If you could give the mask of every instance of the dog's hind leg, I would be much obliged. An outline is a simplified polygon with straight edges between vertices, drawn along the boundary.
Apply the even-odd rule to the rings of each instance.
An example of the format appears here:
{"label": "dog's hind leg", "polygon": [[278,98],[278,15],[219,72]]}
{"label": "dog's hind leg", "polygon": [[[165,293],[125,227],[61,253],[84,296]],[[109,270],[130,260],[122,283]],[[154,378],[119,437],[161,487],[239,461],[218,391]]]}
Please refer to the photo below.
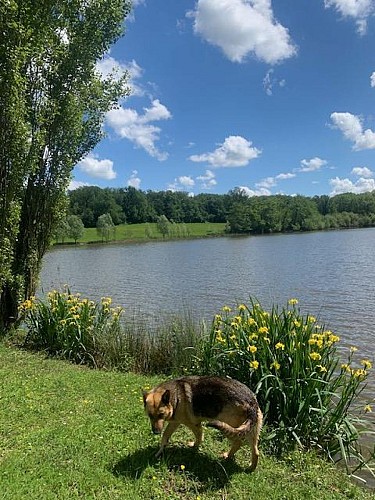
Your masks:
{"label": "dog's hind leg", "polygon": [[226,452],[223,454],[223,458],[230,459],[232,459],[233,458],[235,454],[241,446],[243,442],[242,440],[237,438],[238,439],[232,439],[231,442],[232,445],[229,451],[230,452]]}
{"label": "dog's hind leg", "polygon": [[169,422],[162,436],[161,444],[159,449],[155,456],[157,459],[161,455],[165,447],[168,443],[171,436],[177,429],[180,425],[179,423],[173,422]]}
{"label": "dog's hind leg", "polygon": [[195,441],[189,442],[189,446],[197,448],[199,447],[203,440],[203,429],[201,423],[199,423],[195,425],[189,425],[189,427],[192,431],[193,432],[195,437]]}
{"label": "dog's hind leg", "polygon": [[251,446],[252,454],[252,462],[250,467],[250,471],[254,471],[256,469],[258,462],[259,457],[258,442],[258,435],[256,431],[256,429],[255,429],[248,435],[247,440]]}

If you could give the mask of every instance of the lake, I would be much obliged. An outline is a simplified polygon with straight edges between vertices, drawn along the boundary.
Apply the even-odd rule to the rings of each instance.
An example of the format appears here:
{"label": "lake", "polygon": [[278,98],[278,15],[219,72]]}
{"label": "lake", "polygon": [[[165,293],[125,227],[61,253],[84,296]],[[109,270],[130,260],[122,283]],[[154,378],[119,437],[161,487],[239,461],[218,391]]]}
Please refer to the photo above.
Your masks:
{"label": "lake", "polygon": [[[135,313],[153,321],[165,313],[193,312],[194,317],[210,319],[224,306],[247,301],[250,296],[254,297],[267,309],[273,304],[286,305],[289,298],[297,298],[302,312],[314,316],[341,337],[343,345],[359,347],[362,357],[374,360],[375,326],[375,228],[367,229],[243,237],[225,237],[205,239],[56,248],[45,254],[41,276],[41,290],[45,292],[68,284],[74,293],[79,292],[91,299],[97,300],[104,296],[112,297],[114,304],[123,306],[129,315]],[[370,382],[371,390],[375,393],[375,376]]]}

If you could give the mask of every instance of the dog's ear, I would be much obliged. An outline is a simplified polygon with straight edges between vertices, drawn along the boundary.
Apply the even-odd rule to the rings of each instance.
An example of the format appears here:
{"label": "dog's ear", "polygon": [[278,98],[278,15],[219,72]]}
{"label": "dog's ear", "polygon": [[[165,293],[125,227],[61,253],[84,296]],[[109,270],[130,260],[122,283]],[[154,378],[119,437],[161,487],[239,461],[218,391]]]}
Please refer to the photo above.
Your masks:
{"label": "dog's ear", "polygon": [[168,405],[170,400],[170,390],[166,390],[163,394],[161,400],[161,401],[164,405]]}

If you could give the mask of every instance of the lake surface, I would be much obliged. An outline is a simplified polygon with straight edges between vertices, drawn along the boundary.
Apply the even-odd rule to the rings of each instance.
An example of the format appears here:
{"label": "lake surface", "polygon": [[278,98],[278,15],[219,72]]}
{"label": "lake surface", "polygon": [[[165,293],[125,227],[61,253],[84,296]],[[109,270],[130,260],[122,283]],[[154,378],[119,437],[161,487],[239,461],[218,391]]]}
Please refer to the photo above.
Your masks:
{"label": "lake surface", "polygon": [[[364,357],[374,360],[375,346],[375,228],[370,229],[243,237],[226,237],[207,239],[57,248],[45,255],[41,276],[41,290],[45,292],[68,284],[73,292],[95,300],[105,296],[111,296],[115,305],[121,305],[130,313],[153,319],[164,313],[193,312],[194,317],[210,319],[224,306],[247,301],[250,296],[254,297],[267,309],[273,304],[286,305],[289,298],[297,298],[303,313],[314,315],[327,327],[340,336],[345,346],[356,345]],[[371,389],[375,394],[375,382],[371,380]]]}

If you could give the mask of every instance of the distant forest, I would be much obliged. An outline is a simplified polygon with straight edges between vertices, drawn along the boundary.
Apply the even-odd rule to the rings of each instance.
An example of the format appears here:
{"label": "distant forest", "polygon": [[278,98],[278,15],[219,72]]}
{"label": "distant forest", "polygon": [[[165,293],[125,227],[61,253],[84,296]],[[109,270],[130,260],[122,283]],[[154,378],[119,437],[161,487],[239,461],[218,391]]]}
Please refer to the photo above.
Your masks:
{"label": "distant forest", "polygon": [[96,227],[98,218],[104,214],[110,214],[113,224],[155,222],[161,216],[165,216],[170,222],[181,223],[206,222],[227,222],[227,231],[233,233],[252,233],[256,234],[298,231],[305,231],[335,228],[370,227],[375,226],[375,191],[359,194],[347,193],[330,197],[326,195],[312,197],[279,195],[252,197],[248,197],[240,188],[236,188],[223,195],[215,194],[200,194],[192,196],[185,192],[159,191],[160,192],[138,190],[132,187],[122,188],[101,188],[93,186],[85,186],[69,192],[69,215],[79,216],[85,227]]}

